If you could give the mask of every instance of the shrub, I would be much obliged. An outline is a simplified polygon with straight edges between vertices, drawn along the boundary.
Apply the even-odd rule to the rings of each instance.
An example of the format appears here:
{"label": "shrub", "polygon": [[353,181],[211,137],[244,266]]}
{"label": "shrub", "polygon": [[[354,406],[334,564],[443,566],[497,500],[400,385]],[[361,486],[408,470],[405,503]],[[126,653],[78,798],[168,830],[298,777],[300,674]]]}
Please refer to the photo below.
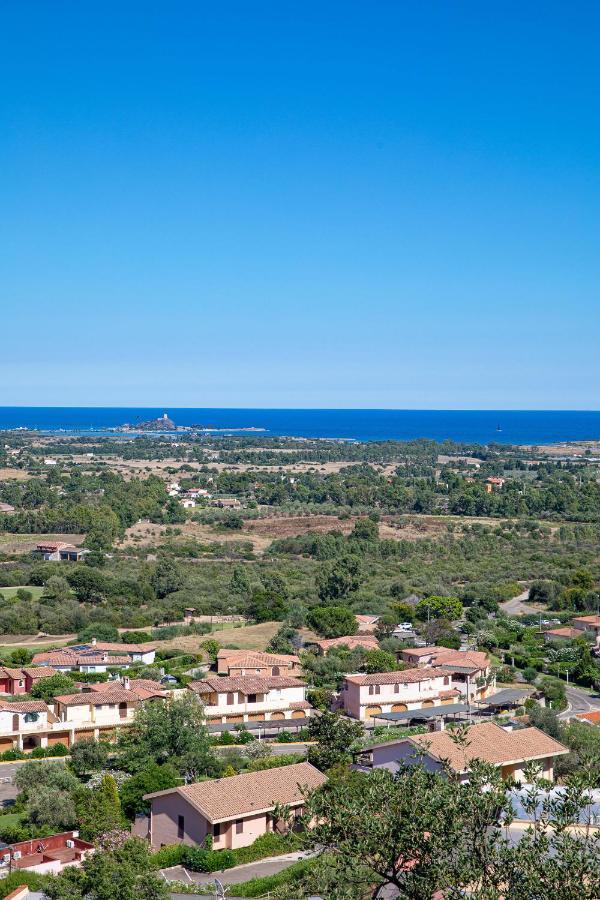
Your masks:
{"label": "shrub", "polygon": [[182,864],[193,871],[204,872],[213,872],[232,867],[236,865],[236,858],[234,852],[230,850],[217,851],[200,847],[186,847],[182,860]]}
{"label": "shrub", "polygon": [[46,755],[46,748],[40,746],[36,746],[30,753],[31,758],[44,758]]}
{"label": "shrub", "polygon": [[7,761],[20,760],[26,758],[26,754],[22,751],[16,748],[12,748],[4,752],[0,755],[0,759],[3,761]]}
{"label": "shrub", "polygon": [[260,836],[249,846],[242,848],[236,849],[234,853],[236,861],[236,865],[241,865],[254,862],[271,856],[275,856],[287,853],[292,852],[298,848],[300,844],[300,839],[295,833],[291,832],[285,835],[281,835],[274,832],[267,832]]}
{"label": "shrub", "polygon": [[58,743],[53,745],[47,749],[47,756],[52,757],[60,757],[69,755],[69,750],[63,743]]}
{"label": "shrub", "polygon": [[247,771],[260,771],[293,764],[304,761],[306,757],[302,754],[284,754],[280,755],[254,759],[249,762],[247,766]]}
{"label": "shrub", "polygon": [[161,848],[150,856],[150,864],[156,868],[167,868],[178,865],[181,865],[188,848],[185,844],[176,844],[174,845],[166,845]]}
{"label": "shrub", "polygon": [[5,898],[22,885],[27,885],[33,891],[42,891],[48,882],[48,877],[37,873],[20,870],[11,873],[0,881],[0,898]]}

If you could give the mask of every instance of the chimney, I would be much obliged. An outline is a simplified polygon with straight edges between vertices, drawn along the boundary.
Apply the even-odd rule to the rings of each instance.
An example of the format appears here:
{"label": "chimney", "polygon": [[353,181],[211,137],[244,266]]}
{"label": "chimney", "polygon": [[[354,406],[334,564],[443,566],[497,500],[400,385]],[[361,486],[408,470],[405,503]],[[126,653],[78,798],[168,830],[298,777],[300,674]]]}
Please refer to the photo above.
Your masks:
{"label": "chimney", "polygon": [[123,688],[126,690],[130,690],[131,685],[129,676],[123,676],[122,683],[123,681]]}
{"label": "chimney", "polygon": [[109,658],[109,656],[107,652],[105,650],[102,655],[102,658],[103,662],[107,662]]}
{"label": "chimney", "polygon": [[94,636],[91,641],[91,646],[95,647],[97,643],[97,640]]}

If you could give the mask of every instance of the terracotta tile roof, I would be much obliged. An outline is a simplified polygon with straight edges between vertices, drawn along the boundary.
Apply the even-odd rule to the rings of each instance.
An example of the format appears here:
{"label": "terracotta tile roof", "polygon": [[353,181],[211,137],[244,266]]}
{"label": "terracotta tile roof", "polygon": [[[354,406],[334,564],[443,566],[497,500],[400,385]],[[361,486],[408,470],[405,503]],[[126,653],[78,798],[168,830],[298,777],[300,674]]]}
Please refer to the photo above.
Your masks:
{"label": "terracotta tile roof", "polygon": [[305,683],[297,678],[285,676],[215,676],[189,683],[188,688],[199,694],[214,693],[240,692],[244,694],[266,693],[273,688],[304,687]]}
{"label": "terracotta tile roof", "polygon": [[43,666],[39,667],[32,667],[24,668],[23,670],[28,677],[33,680],[46,677],[50,677],[59,673],[50,666]]}
{"label": "terracotta tile roof", "polygon": [[135,644],[111,642],[106,642],[96,641],[95,645],[89,645],[91,649],[99,650],[108,652],[113,651],[119,653],[146,653],[156,649],[156,645],[150,644]]}
{"label": "terracotta tile roof", "polygon": [[304,700],[305,701],[298,701],[290,702],[289,707],[291,709],[311,709],[312,707],[308,701]]}
{"label": "terracotta tile roof", "polygon": [[[152,696],[157,696],[167,698],[169,695],[160,684],[150,679],[130,679],[128,689],[138,695],[141,700],[146,699]],[[105,682],[94,684],[86,685],[83,693],[101,693],[105,694],[117,690],[127,690],[121,680],[117,682]]]}
{"label": "terracotta tile roof", "polygon": [[582,719],[596,725],[600,725],[600,710],[592,710],[587,712],[579,713],[575,716],[579,719]]}
{"label": "terracotta tile roof", "polygon": [[443,666],[451,669],[453,667],[467,668],[471,667],[475,670],[480,670],[490,667],[490,662],[489,658],[485,652],[477,651],[459,651],[443,648],[437,651],[431,661],[431,664],[435,666]]}
{"label": "terracotta tile roof", "polygon": [[435,653],[440,652],[447,650],[447,648],[440,647],[436,646],[428,646],[430,647],[416,648],[418,647],[409,648],[405,648],[400,652],[403,654],[408,654],[419,657],[422,656],[435,655]]}
{"label": "terracotta tile roof", "polygon": [[20,680],[24,680],[25,677],[22,669],[16,669],[3,666],[0,669],[0,678],[7,678]]}
{"label": "terracotta tile roof", "polygon": [[426,754],[438,759],[448,759],[451,768],[460,773],[467,771],[469,762],[476,758],[497,765],[513,763],[569,753],[567,748],[535,727],[530,727],[509,732],[494,723],[483,723],[471,726],[467,736],[468,744],[464,751],[453,742],[448,731],[429,733],[425,735],[417,735],[406,739],[416,747],[423,749]]}
{"label": "terracotta tile roof", "polygon": [[50,710],[44,701],[34,700],[30,700],[28,701],[19,701],[12,703],[4,703],[0,704],[0,708],[5,711],[26,713],[31,712],[47,712]]}
{"label": "terracotta tile roof", "polygon": [[572,622],[578,622],[596,627],[600,627],[600,615],[594,615],[579,616],[574,618]]}
{"label": "terracotta tile roof", "polygon": [[299,658],[297,655],[285,654],[273,654],[260,651],[255,651],[226,649],[222,649],[218,651],[217,659],[230,661],[250,658],[255,659],[259,659],[266,664],[272,664],[272,665],[292,663],[299,663]]}
{"label": "terracotta tile roof", "polygon": [[201,782],[147,795],[145,799],[168,794],[177,794],[184,798],[194,807],[211,823],[223,821],[272,809],[276,803],[292,805],[302,803],[304,798],[300,788],[306,787],[310,790],[314,790],[326,782],[326,777],[308,762],[302,762],[297,764],[261,771]]}
{"label": "terracotta tile roof", "polygon": [[354,636],[346,636],[318,641],[314,642],[325,652],[334,647],[346,646],[351,650],[361,647],[365,649],[379,649],[379,643],[374,637],[366,635],[358,635]]}
{"label": "terracotta tile roof", "polygon": [[346,676],[346,681],[363,686],[364,685],[374,685],[412,683],[430,680],[430,679],[443,677],[443,673],[438,670],[431,667],[425,667],[420,669],[416,668],[400,671],[370,674],[355,674]]}
{"label": "terracotta tile roof", "polygon": [[100,653],[72,653],[62,651],[51,653],[42,653],[34,655],[33,662],[42,664],[45,662],[58,666],[99,665],[99,664],[114,665],[129,665],[132,661],[130,656],[111,656],[107,654],[106,658]]}
{"label": "terracotta tile roof", "polygon": [[137,702],[141,699],[135,691],[118,688],[110,690],[98,692],[89,691],[74,694],[57,696],[55,700],[65,706],[96,705],[101,705],[111,703],[129,702],[130,703]]}
{"label": "terracotta tile roof", "polygon": [[267,666],[283,666],[300,665],[300,660],[298,656],[284,656],[279,654],[267,653],[261,653],[245,650],[240,652],[239,650],[230,656],[222,656],[220,650],[217,659],[224,661],[231,667],[243,669],[248,668],[252,668],[256,669]]}
{"label": "terracotta tile roof", "polygon": [[582,637],[581,630],[568,626],[558,628],[545,630],[544,634],[552,636],[570,638]]}

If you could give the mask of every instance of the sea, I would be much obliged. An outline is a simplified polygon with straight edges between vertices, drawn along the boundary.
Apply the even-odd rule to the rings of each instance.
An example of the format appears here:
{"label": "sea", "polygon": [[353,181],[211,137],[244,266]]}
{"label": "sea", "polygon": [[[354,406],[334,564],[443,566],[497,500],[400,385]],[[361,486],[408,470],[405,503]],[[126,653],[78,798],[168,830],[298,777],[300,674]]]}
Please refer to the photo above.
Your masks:
{"label": "sea", "polygon": [[127,423],[135,429],[136,424],[167,415],[178,426],[195,426],[211,434],[248,434],[355,441],[411,440],[425,438],[487,445],[491,443],[540,445],[560,442],[600,440],[600,411],[460,410],[302,409],[169,408],[61,407],[0,407],[0,430],[25,428],[47,433],[73,433],[112,434],[109,430]]}

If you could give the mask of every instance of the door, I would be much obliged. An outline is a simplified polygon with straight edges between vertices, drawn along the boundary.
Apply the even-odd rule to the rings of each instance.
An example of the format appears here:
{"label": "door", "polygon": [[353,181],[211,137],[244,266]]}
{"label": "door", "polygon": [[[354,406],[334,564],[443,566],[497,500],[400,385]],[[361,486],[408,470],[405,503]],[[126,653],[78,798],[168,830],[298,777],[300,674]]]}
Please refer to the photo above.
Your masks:
{"label": "door", "polygon": [[365,719],[370,719],[376,716],[381,714],[382,710],[380,706],[372,706],[366,708],[365,715]]}
{"label": "door", "polygon": [[119,703],[119,717],[123,719],[127,717],[127,702],[123,702]]}

